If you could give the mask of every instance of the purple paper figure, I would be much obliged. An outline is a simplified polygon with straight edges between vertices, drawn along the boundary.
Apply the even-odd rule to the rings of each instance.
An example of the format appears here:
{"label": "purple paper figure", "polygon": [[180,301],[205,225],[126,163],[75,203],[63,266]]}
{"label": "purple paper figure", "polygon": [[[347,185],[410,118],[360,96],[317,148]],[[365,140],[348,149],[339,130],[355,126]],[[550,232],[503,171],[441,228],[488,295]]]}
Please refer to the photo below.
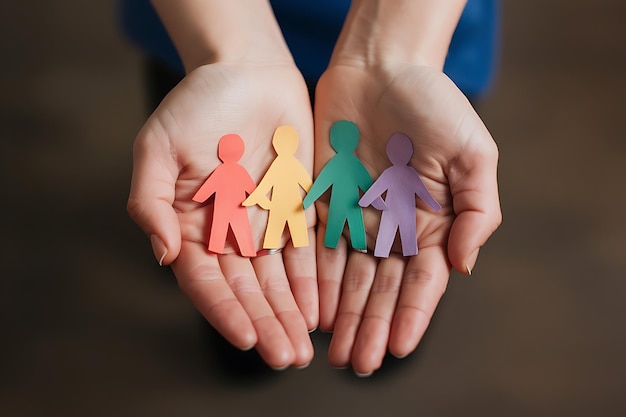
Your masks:
{"label": "purple paper figure", "polygon": [[388,258],[397,230],[399,229],[403,255],[408,256],[416,255],[418,251],[416,224],[416,207],[415,194],[436,212],[442,207],[429,193],[416,170],[408,165],[413,153],[413,147],[411,139],[403,133],[394,133],[390,138],[386,148],[387,156],[393,165],[383,171],[381,175],[365,193],[359,201],[360,207],[366,207],[386,192],[385,202],[388,208],[382,212],[381,220],[375,246],[374,256]]}

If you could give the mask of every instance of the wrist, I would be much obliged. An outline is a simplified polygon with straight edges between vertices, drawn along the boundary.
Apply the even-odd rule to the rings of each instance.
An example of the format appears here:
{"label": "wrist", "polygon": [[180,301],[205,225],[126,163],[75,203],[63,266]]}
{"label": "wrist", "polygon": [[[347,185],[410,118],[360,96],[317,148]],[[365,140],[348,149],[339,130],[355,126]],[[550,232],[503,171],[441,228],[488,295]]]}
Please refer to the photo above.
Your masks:
{"label": "wrist", "polygon": [[183,62],[187,73],[200,66],[218,62],[256,64],[260,65],[282,63],[294,63],[268,1],[230,0],[226,2],[222,0],[152,0],[153,4],[170,35]]}
{"label": "wrist", "polygon": [[467,0],[397,0],[393,2],[382,0],[353,0],[351,7],[331,60],[331,65],[345,64],[367,68],[376,68],[394,66],[422,65],[442,70],[452,36]]}

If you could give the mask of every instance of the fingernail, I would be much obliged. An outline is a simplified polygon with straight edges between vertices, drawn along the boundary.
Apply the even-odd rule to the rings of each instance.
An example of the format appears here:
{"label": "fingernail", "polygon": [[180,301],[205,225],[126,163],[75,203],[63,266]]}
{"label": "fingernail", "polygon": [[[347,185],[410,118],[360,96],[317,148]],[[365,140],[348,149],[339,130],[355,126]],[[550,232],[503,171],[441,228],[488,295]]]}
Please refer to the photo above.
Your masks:
{"label": "fingernail", "polygon": [[465,266],[467,275],[471,275],[476,263],[480,248],[477,248],[470,254],[468,258]]}
{"label": "fingernail", "polygon": [[367,373],[360,373],[355,371],[356,376],[360,378],[365,378],[371,376],[373,373],[373,371],[371,371]]}
{"label": "fingernail", "polygon": [[298,366],[296,366],[296,369],[301,370],[307,368],[310,364],[312,362],[309,362],[304,365]]}
{"label": "fingernail", "polygon": [[151,243],[153,250],[153,252],[160,266],[163,266],[163,260],[167,254],[168,250],[166,246],[159,236],[153,233],[150,237]]}
{"label": "fingernail", "polygon": [[289,366],[288,364],[280,367],[275,367],[271,366],[272,369],[276,371],[282,371],[288,368]]}

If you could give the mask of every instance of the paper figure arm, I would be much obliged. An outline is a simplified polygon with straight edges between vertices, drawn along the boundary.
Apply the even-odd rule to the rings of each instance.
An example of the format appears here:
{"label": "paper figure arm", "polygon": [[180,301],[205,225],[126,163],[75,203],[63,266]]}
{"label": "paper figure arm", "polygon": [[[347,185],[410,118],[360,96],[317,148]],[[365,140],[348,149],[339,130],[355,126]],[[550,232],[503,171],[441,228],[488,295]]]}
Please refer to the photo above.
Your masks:
{"label": "paper figure arm", "polygon": [[302,165],[298,164],[297,167],[297,180],[299,185],[307,192],[311,189],[313,182],[313,181],[309,174],[306,170]]}
{"label": "paper figure arm", "polygon": [[218,183],[217,185],[216,175],[214,175],[217,171],[218,167],[206,180],[196,193],[191,199],[196,202],[201,203],[205,202],[212,194],[216,192]]}
{"label": "paper figure arm", "polygon": [[388,180],[388,176],[385,170],[378,179],[372,184],[359,201],[359,205],[362,207],[366,207],[373,204],[373,203],[377,198],[381,198],[382,194],[389,188]]}
{"label": "paper figure arm", "polygon": [[[359,187],[364,193],[368,191],[372,185],[373,181],[369,173],[363,165],[359,163],[358,167],[353,174],[356,176],[356,180]],[[370,204],[378,210],[382,211],[388,209],[388,207],[384,200],[379,196],[373,200]]]}
{"label": "paper figure arm", "polygon": [[272,189],[273,185],[273,169],[272,171],[273,164],[272,164],[265,175],[260,182],[256,187],[250,194],[247,199],[243,201],[242,206],[249,206],[258,205],[265,210],[270,210],[271,206],[271,202],[267,196],[267,193]]}
{"label": "paper figure arm", "polygon": [[441,210],[441,205],[437,202],[427,189],[416,170],[415,172],[413,184],[414,184],[414,191],[416,195],[430,207],[435,211]]}
{"label": "paper figure arm", "polygon": [[326,190],[332,186],[332,179],[333,175],[336,171],[335,165],[331,159],[324,167],[317,178],[316,178],[308,192],[303,201],[303,206],[305,210],[314,203]]}

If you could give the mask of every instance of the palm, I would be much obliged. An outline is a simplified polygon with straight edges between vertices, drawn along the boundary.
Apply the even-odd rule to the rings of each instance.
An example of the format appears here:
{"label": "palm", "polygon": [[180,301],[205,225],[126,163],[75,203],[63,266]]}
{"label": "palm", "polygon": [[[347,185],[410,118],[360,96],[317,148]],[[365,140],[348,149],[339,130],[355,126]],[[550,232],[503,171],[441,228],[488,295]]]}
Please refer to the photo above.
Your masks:
{"label": "palm", "polygon": [[[168,95],[144,126],[135,143],[133,181],[128,211],[149,235],[158,237],[165,247],[164,263],[171,264],[180,286],[198,309],[230,342],[241,348],[255,347],[271,366],[306,365],[314,354],[307,330],[317,325],[317,299],[314,248],[294,248],[289,245],[281,255],[244,258],[232,253],[219,255],[206,252],[211,220],[211,203],[202,205],[191,199],[207,178],[221,162],[218,158],[218,141],[224,135],[234,133],[242,137],[246,145],[243,157],[239,161],[257,184],[276,155],[271,143],[274,130],[281,125],[292,125],[299,134],[299,145],[296,155],[309,172],[312,168],[313,152],[312,116],[306,86],[294,65],[240,66],[213,64],[195,69]],[[267,218],[265,211],[250,207],[249,218],[256,249],[260,249]],[[309,228],[314,226],[315,213],[309,211]],[[230,240],[225,252],[235,252]]]}
{"label": "palm", "polygon": [[[468,250],[480,246],[497,225],[499,212],[495,174],[497,151],[491,137],[465,97],[443,73],[426,67],[408,67],[391,73],[378,69],[366,69],[349,65],[334,65],[324,74],[317,88],[315,113],[316,133],[316,173],[334,154],[328,140],[331,124],[344,118],[357,124],[361,137],[356,153],[375,180],[391,164],[386,154],[387,141],[394,132],[401,132],[412,138],[414,152],[409,164],[418,171],[428,190],[443,208],[436,213],[420,201],[416,201],[418,255],[408,258],[402,257],[398,237],[391,256],[378,262],[370,255],[355,252],[335,251],[318,246],[318,254],[333,260],[320,265],[319,277],[320,297],[320,327],[335,330],[329,353],[330,361],[338,367],[351,363],[357,372],[368,373],[379,367],[386,348],[399,357],[410,353],[418,343],[443,292],[452,266],[463,272],[467,271]],[[365,225],[369,248],[373,249],[381,213],[369,207],[365,212]],[[317,205],[322,232],[328,211],[327,203],[321,200]],[[333,263],[345,263],[345,271],[334,267]]]}
{"label": "palm", "polygon": [[[217,142],[223,134],[238,133],[247,145],[244,155],[239,162],[257,183],[276,155],[271,143],[272,134],[277,127],[283,124],[292,124],[300,134],[298,157],[310,171],[312,162],[311,116],[301,84],[298,73],[291,68],[240,69],[217,66],[210,66],[193,73],[170,94],[155,116],[155,121],[169,139],[171,147],[175,150],[180,172],[177,177],[173,207],[178,211],[182,240],[206,246],[211,218],[205,207],[193,202],[191,198],[209,174],[221,163],[217,156]],[[253,207],[249,209],[250,222],[256,246],[260,250],[267,218],[266,211]],[[227,251],[232,251],[232,241],[227,241]]]}
{"label": "palm", "polygon": [[[445,76],[427,68],[416,68],[405,71],[393,79],[381,79],[361,70],[349,67],[336,67],[327,72],[320,82],[317,95],[316,120],[319,135],[316,145],[316,173],[335,154],[329,144],[327,134],[333,121],[345,119],[355,122],[360,129],[361,137],[357,155],[375,179],[391,164],[386,155],[387,139],[395,132],[402,132],[413,138],[414,152],[410,165],[417,169],[426,186],[443,208],[437,213],[418,201],[416,206],[417,226],[417,235],[420,246],[445,245],[454,216],[447,173],[449,164],[461,151],[465,145],[458,137],[456,130],[463,120],[466,112],[471,109],[462,96]],[[372,250],[378,229],[379,212],[370,207],[365,213],[365,224],[368,237],[368,245]],[[328,210],[326,201],[322,200],[318,205],[320,221],[325,224]],[[402,253],[397,239],[393,251]]]}

